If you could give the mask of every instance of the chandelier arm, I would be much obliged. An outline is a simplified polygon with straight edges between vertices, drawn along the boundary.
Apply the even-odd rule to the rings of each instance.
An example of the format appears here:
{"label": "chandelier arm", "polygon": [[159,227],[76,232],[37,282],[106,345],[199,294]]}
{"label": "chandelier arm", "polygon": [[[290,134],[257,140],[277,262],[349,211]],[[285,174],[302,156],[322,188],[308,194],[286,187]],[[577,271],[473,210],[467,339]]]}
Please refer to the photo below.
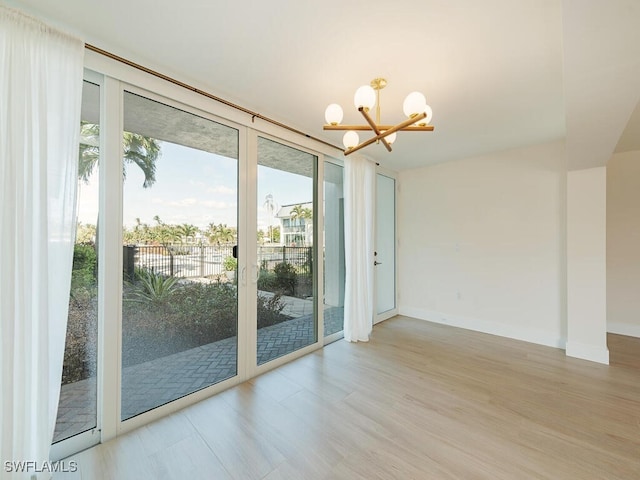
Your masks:
{"label": "chandelier arm", "polygon": [[[380,135],[381,132],[376,124],[373,120],[364,109],[363,107],[358,107],[360,112],[371,127],[371,129],[377,134],[375,135]],[[393,151],[390,145],[384,137],[381,137],[381,140],[388,152]],[[379,89],[378,92],[379,94]]]}
{"label": "chandelier arm", "polygon": [[410,126],[402,128],[401,131],[434,131],[434,126],[432,125],[426,125],[424,126]]}
{"label": "chandelier arm", "polygon": [[[368,125],[333,125],[325,124],[323,127],[324,130],[331,131],[346,131],[350,130],[359,131],[372,131],[371,127]],[[434,125],[427,125],[425,126],[410,126],[400,129],[400,131],[434,131]],[[393,128],[393,125],[378,125],[378,127],[381,131],[386,130]]]}
{"label": "chandelier arm", "polygon": [[345,150],[344,153],[345,156],[350,154],[365,147],[374,143],[378,140],[379,140],[378,136],[374,136],[358,145],[355,147]]}
{"label": "chandelier arm", "polygon": [[323,126],[323,130],[334,131],[345,131],[349,130],[360,131],[372,131],[371,127],[368,125],[332,125],[326,124]]}
{"label": "chandelier arm", "polygon": [[426,113],[422,111],[422,113],[399,124],[373,137],[350,149],[344,151],[345,156],[350,154],[367,146],[382,138],[406,127],[416,122],[417,121],[426,117]]}

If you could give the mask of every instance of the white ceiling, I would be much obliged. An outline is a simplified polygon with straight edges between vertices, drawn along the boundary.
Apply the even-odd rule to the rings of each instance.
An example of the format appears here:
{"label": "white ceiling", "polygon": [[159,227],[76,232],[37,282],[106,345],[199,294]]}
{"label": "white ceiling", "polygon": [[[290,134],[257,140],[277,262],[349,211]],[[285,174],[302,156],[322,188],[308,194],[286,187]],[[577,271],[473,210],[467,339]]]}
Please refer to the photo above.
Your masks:
{"label": "white ceiling", "polygon": [[[296,0],[247,0],[243,1],[183,0],[176,2],[152,0],[69,0],[52,2],[48,0],[18,0],[7,2],[79,35],[87,42],[176,78],[334,144],[341,145],[341,132],[323,132],[324,110],[328,103],[340,103],[345,110],[345,123],[361,123],[351,101],[356,88],[381,75],[390,82],[382,94],[382,122],[395,124],[403,120],[402,101],[408,92],[421,90],[434,110],[433,133],[401,132],[391,154],[379,144],[362,151],[385,166],[399,170],[564,138],[571,119],[565,108],[565,91],[575,92],[566,82],[567,54],[579,57],[579,38],[572,44],[568,35],[583,34],[577,27],[566,28],[567,16],[584,9],[578,0],[402,0],[391,2],[364,0],[311,2]],[[610,0],[601,4],[619,3],[632,5],[626,16],[637,14],[637,0]],[[573,95],[571,107],[582,116],[580,95]],[[609,35],[609,31],[591,31],[595,41]],[[628,112],[620,112],[626,122],[638,100],[634,98]],[[575,141],[587,133],[580,128]],[[597,24],[598,17],[587,19]]]}
{"label": "white ceiling", "polygon": [[621,137],[616,147],[615,152],[618,153],[640,150],[640,101],[631,116]]}

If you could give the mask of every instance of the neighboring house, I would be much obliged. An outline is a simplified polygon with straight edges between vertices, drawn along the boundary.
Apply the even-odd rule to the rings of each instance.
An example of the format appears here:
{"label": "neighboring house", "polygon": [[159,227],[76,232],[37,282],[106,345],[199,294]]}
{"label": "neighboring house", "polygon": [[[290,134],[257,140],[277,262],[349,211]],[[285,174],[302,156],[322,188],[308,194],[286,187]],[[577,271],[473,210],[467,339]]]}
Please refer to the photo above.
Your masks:
{"label": "neighboring house", "polygon": [[311,201],[304,203],[285,205],[281,207],[275,215],[280,222],[282,244],[286,246],[309,246],[313,244],[313,222],[312,213],[313,205]]}

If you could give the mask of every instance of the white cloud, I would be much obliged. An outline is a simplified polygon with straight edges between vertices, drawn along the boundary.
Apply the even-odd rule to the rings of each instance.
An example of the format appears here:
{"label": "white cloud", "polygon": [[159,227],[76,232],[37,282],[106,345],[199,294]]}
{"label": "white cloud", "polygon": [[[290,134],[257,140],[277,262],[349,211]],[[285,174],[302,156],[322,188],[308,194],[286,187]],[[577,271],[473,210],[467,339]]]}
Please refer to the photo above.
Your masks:
{"label": "white cloud", "polygon": [[166,205],[172,206],[183,207],[196,205],[199,201],[195,198],[183,198],[185,199],[167,202],[166,201]]}
{"label": "white cloud", "polygon": [[219,186],[212,187],[207,189],[207,193],[215,194],[230,195],[236,195],[237,192],[236,189],[222,185],[217,185]]}
{"label": "white cloud", "polygon": [[168,206],[177,207],[181,207],[192,206],[198,203],[198,200],[195,198],[185,198],[180,200],[176,200],[170,201],[160,198],[155,197],[151,201],[152,204]]}
{"label": "white cloud", "polygon": [[212,200],[208,200],[210,201],[204,201],[200,202],[200,205],[210,208],[221,209],[226,209],[231,207],[235,207],[235,205],[224,202]]}

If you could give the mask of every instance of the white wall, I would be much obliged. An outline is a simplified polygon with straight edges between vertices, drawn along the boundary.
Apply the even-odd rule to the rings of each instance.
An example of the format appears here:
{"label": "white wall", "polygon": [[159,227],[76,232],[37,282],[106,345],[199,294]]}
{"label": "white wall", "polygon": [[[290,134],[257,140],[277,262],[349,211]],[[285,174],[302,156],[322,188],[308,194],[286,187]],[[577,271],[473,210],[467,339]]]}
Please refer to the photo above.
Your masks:
{"label": "white wall", "polygon": [[608,331],[625,335],[640,337],[640,151],[615,154],[607,164],[607,314]]}
{"label": "white wall", "polygon": [[565,269],[566,160],[563,141],[519,149],[401,172],[398,217],[399,247],[399,310],[400,314],[562,348],[566,336]]}
{"label": "white wall", "polygon": [[608,364],[609,354],[606,343],[606,204],[606,166],[568,172],[567,179],[567,333],[566,355]]}

